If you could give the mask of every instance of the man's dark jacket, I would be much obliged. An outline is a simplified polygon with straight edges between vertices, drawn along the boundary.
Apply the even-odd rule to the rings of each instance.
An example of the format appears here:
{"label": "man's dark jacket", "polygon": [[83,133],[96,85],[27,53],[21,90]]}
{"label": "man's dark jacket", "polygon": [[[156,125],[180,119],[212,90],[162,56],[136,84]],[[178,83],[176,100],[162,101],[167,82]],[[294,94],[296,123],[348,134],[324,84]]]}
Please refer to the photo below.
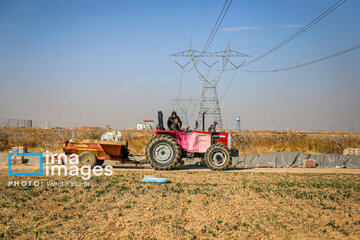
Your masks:
{"label": "man's dark jacket", "polygon": [[175,124],[175,122],[172,122],[170,126],[169,130],[178,131],[180,131],[181,130],[180,125],[179,123]]}
{"label": "man's dark jacket", "polygon": [[171,115],[168,119],[167,123],[168,129],[171,129],[171,124],[174,123],[175,119],[178,119],[179,126],[180,130],[182,126],[182,122],[178,116],[172,117]]}

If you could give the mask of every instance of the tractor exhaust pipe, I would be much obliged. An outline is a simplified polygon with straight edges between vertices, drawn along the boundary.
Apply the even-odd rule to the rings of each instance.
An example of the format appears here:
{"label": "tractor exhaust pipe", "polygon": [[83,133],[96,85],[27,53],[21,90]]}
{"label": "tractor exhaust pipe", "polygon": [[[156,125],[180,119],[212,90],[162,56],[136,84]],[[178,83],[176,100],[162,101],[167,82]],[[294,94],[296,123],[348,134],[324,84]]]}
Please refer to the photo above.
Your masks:
{"label": "tractor exhaust pipe", "polygon": [[158,121],[157,130],[165,130],[163,123],[163,116],[162,111],[158,111]]}
{"label": "tractor exhaust pipe", "polygon": [[202,118],[202,130],[205,131],[205,115],[207,111],[205,111],[204,113],[203,111]]}

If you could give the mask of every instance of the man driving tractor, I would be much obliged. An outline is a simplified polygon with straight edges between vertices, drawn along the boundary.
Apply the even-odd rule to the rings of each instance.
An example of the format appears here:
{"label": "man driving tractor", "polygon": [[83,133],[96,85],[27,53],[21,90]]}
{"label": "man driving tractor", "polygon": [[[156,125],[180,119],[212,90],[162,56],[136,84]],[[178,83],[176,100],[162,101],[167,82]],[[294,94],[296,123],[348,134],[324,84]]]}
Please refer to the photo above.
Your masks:
{"label": "man driving tractor", "polygon": [[179,121],[180,120],[176,119],[171,123],[169,130],[177,131],[181,131],[181,130],[180,126]]}
{"label": "man driving tractor", "polygon": [[179,117],[175,111],[174,111],[170,114],[172,115],[168,118],[167,125],[169,130],[179,131],[181,130],[182,122]]}

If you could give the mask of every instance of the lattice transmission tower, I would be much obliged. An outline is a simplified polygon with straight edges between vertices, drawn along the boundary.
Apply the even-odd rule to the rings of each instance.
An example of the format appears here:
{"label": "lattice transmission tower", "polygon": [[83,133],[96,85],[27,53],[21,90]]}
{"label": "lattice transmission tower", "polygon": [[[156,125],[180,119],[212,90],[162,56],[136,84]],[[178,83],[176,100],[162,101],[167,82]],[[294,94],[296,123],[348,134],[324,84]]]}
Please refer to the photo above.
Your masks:
{"label": "lattice transmission tower", "polygon": [[[203,89],[202,90],[202,94],[198,116],[197,120],[200,126],[202,126],[203,113],[212,117],[213,121],[217,121],[219,129],[223,129],[223,122],[219,102],[219,100],[216,88],[225,70],[228,63],[232,64],[234,68],[232,70],[240,68],[245,62],[245,61],[238,66],[231,62],[229,58],[238,57],[250,57],[249,55],[236,51],[230,49],[230,45],[229,43],[224,51],[210,52],[205,52],[192,49],[192,45],[190,41],[190,48],[184,51],[170,55],[172,57],[187,57],[191,59],[186,65],[190,62],[192,62],[193,68],[196,70],[197,74],[201,81]],[[207,64],[205,61],[200,61],[204,58],[217,58],[221,60],[221,67],[217,70],[218,74],[212,79],[210,79],[201,72],[199,68],[199,63],[204,63],[210,70],[214,65]],[[176,63],[181,67],[182,67],[177,61]]]}

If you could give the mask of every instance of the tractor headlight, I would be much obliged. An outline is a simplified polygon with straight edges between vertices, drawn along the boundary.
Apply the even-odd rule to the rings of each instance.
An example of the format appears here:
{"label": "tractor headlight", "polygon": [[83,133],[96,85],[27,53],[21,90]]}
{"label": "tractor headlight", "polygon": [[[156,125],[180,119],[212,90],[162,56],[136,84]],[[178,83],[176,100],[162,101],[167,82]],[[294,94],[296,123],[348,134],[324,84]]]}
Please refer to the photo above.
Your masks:
{"label": "tractor headlight", "polygon": [[227,140],[227,146],[229,150],[231,147],[231,135],[229,132]]}

